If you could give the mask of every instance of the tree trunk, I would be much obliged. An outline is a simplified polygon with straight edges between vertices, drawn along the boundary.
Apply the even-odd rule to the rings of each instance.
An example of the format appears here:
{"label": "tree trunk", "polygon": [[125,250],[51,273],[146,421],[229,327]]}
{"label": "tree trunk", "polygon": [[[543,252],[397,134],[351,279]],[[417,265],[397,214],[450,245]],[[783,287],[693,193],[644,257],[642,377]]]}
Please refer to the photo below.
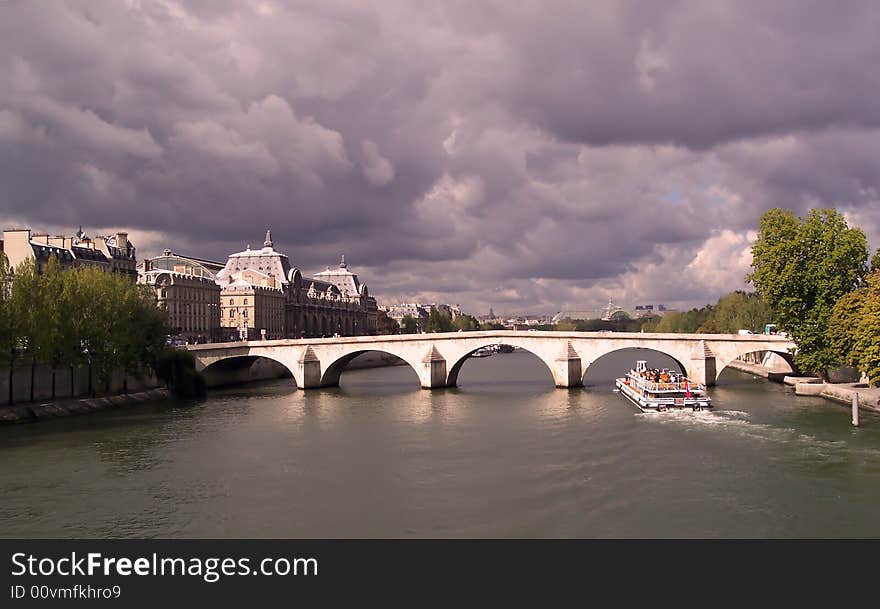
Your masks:
{"label": "tree trunk", "polygon": [[8,404],[11,405],[14,403],[14,393],[13,389],[14,375],[14,360],[11,359],[10,362],[8,385]]}
{"label": "tree trunk", "polygon": [[74,372],[74,366],[70,365],[70,394],[71,398],[76,397],[75,393]]}
{"label": "tree trunk", "polygon": [[56,367],[53,363],[52,369],[52,373],[51,396],[51,400],[54,401],[56,397]]}
{"label": "tree trunk", "polygon": [[30,390],[30,401],[33,402],[35,393],[34,389],[35,379],[35,371],[36,363],[35,359],[32,359],[31,367]]}
{"label": "tree trunk", "polygon": [[90,360],[88,367],[88,393],[90,397],[94,397],[93,383],[92,378],[92,364]]}

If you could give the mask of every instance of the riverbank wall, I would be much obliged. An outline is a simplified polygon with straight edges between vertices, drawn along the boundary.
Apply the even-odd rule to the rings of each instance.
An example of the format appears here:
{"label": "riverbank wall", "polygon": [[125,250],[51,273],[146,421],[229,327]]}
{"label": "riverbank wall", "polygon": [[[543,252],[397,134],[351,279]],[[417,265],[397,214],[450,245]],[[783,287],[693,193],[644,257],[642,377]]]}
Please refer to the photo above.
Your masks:
{"label": "riverbank wall", "polygon": [[[160,387],[164,384],[151,374],[135,375],[124,375],[121,370],[114,370],[108,383],[101,382],[92,374],[91,381],[89,368],[58,367],[54,372],[54,400],[92,396],[107,396],[128,393],[136,393]],[[12,405],[28,402],[43,402],[53,399],[53,369],[49,366],[40,364],[33,367],[25,366],[14,370],[11,380],[13,392]],[[9,405],[9,393],[10,377],[8,369],[0,369],[0,405]]]}
{"label": "riverbank wall", "polygon": [[166,388],[154,388],[147,390],[124,394],[90,398],[55,400],[57,401],[43,403],[37,402],[0,406],[0,425],[36,422],[57,418],[121,408],[150,401],[167,399],[171,396]]}

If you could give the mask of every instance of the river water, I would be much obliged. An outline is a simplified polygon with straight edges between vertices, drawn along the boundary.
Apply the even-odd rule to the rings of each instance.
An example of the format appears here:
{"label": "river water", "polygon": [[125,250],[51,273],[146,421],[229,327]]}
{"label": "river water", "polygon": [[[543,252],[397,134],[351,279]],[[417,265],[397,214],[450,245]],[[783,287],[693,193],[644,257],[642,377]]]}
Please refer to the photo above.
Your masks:
{"label": "river water", "polygon": [[[554,389],[549,370],[533,355],[520,351],[467,361],[455,390],[421,391],[414,372],[405,367],[345,371],[339,388],[298,392],[289,380],[213,391],[206,402],[188,407],[165,403],[0,429],[0,537],[219,537],[223,538],[378,537],[880,537],[880,416],[863,415],[861,428],[851,428],[848,408],[817,398],[796,397],[783,387],[728,369],[712,392],[714,412],[643,414],[613,390],[613,378],[635,362],[633,352],[617,352],[595,363],[587,376],[588,388]],[[649,359],[650,365],[673,366],[658,353]]]}

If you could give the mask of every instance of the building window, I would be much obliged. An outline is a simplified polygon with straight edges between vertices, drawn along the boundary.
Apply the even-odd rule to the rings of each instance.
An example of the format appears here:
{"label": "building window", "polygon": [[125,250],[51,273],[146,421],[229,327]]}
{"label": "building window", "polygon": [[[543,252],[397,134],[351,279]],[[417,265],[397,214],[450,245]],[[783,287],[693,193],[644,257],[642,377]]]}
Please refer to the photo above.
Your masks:
{"label": "building window", "polygon": [[166,298],[167,296],[167,291],[166,289],[162,289],[161,292],[161,296],[162,298]]}
{"label": "building window", "polygon": [[234,306],[234,299],[230,299],[229,304],[231,305],[229,306]]}
{"label": "building window", "polygon": [[229,313],[229,317],[232,318],[233,318],[235,314],[234,310],[230,310]]}
{"label": "building window", "polygon": [[246,297],[243,301],[243,305],[247,305],[248,303],[247,298]]}
{"label": "building window", "polygon": [[243,313],[243,317],[247,318],[248,316],[248,310],[244,310]]}

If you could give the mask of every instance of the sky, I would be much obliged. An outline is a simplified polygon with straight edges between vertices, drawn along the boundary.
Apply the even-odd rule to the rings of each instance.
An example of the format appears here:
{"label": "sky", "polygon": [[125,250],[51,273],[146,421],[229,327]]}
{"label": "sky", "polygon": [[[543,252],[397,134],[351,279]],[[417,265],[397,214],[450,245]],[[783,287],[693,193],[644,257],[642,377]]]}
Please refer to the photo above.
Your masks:
{"label": "sky", "polygon": [[142,258],[164,250],[221,260],[248,245],[259,248],[269,227],[276,247],[307,274],[337,263],[340,253],[382,304],[410,301],[457,303],[472,314],[545,312],[601,306],[610,298],[623,305],[660,303],[679,308],[702,306],[735,289],[744,289],[759,216],[773,206],[804,214],[813,207],[835,207],[866,232],[873,251],[880,243],[880,11],[877,2],[766,1],[406,1],[82,0],[38,2],[14,0],[0,5],[0,226],[72,234],[81,224],[90,234],[127,229]]}

